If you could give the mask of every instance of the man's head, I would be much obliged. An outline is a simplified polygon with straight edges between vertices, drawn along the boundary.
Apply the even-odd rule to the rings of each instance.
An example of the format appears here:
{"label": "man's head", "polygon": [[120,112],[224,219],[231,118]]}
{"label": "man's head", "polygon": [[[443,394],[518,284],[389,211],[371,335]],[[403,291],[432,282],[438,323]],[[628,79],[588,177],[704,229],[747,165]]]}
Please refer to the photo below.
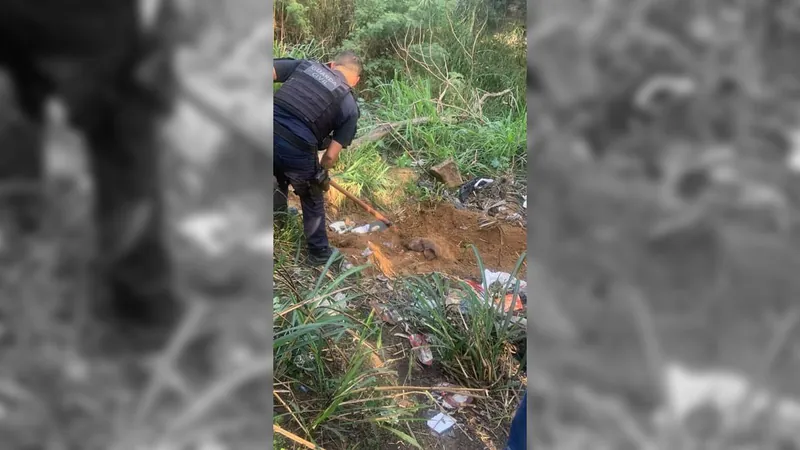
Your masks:
{"label": "man's head", "polygon": [[342,73],[350,86],[353,87],[359,82],[361,73],[363,68],[361,60],[353,51],[344,51],[339,54],[331,64],[331,68]]}

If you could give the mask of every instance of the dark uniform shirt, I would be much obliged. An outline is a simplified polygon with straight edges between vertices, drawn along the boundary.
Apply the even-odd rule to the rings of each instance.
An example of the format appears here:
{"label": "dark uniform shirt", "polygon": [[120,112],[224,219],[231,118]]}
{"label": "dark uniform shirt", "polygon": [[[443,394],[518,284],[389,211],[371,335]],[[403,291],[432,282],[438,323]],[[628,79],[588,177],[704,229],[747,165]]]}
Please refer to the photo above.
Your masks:
{"label": "dark uniform shirt", "polygon": [[[358,109],[355,99],[352,95],[348,95],[341,103],[341,110],[336,122],[336,127],[333,131],[332,139],[338,142],[345,148],[351,144],[357,133]],[[274,105],[273,121],[281,125],[291,131],[297,136],[312,145],[319,145],[312,131],[304,122],[279,106]],[[275,60],[274,65],[277,77],[276,82],[285,82],[292,74],[303,60]]]}

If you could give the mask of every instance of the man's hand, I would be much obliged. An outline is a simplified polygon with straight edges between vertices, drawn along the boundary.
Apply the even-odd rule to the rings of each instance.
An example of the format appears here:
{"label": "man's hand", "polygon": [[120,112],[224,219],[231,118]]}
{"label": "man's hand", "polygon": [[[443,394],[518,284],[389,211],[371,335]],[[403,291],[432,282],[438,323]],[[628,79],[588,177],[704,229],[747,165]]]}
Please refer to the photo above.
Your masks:
{"label": "man's hand", "polygon": [[332,140],[329,146],[321,158],[320,163],[323,168],[327,170],[331,169],[335,166],[338,161],[338,157],[340,152],[342,148],[341,144],[334,140]]}

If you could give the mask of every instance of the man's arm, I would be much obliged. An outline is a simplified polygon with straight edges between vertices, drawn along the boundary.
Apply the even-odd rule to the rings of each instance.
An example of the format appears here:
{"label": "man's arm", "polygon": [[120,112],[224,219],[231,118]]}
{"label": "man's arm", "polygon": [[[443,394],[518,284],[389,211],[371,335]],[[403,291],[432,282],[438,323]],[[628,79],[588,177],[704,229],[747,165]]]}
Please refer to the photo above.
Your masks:
{"label": "man's arm", "polygon": [[321,158],[320,163],[324,169],[329,170],[335,166],[338,161],[339,155],[343,147],[340,143],[335,140],[331,140],[330,144]]}
{"label": "man's arm", "polygon": [[348,147],[352,142],[355,136],[357,130],[358,114],[355,111],[347,116],[347,118],[334,132],[331,142],[321,160],[321,164],[327,169],[329,169],[336,165],[340,153],[342,149]]}

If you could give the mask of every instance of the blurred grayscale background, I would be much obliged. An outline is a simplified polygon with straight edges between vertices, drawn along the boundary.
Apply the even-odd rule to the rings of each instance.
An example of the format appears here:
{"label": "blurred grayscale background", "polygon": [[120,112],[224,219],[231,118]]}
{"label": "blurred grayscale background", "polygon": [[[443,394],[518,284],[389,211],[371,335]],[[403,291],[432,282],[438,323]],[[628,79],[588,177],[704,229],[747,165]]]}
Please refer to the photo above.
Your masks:
{"label": "blurred grayscale background", "polygon": [[530,252],[536,264],[530,281],[531,359],[529,378],[536,449],[788,449],[800,446],[800,302],[800,100],[800,1],[646,0],[536,0],[529,13],[528,88],[530,167],[529,190]]}
{"label": "blurred grayscale background", "polygon": [[[49,107],[46,153],[46,205],[42,230],[24,239],[0,229],[0,435],[0,449],[94,450],[172,449],[264,449],[267,445],[266,417],[271,393],[267,378],[271,355],[266,304],[270,286],[265,272],[271,235],[267,227],[270,165],[265,148],[258,150],[181,94],[174,115],[164,128],[168,143],[163,156],[172,249],[178,272],[176,281],[190,306],[185,320],[165,351],[146,361],[88,356],[81,351],[83,339],[95,326],[84,310],[93,283],[89,265],[95,246],[91,213],[92,185],[85,149],[79,135],[65,125],[57,98]],[[260,0],[176,0],[182,15],[180,31],[184,39],[177,60],[182,82],[221,115],[266,143],[268,119],[267,45],[271,42],[268,3]],[[13,105],[0,103],[3,127],[14,127]],[[2,97],[10,95],[4,82]]]}

